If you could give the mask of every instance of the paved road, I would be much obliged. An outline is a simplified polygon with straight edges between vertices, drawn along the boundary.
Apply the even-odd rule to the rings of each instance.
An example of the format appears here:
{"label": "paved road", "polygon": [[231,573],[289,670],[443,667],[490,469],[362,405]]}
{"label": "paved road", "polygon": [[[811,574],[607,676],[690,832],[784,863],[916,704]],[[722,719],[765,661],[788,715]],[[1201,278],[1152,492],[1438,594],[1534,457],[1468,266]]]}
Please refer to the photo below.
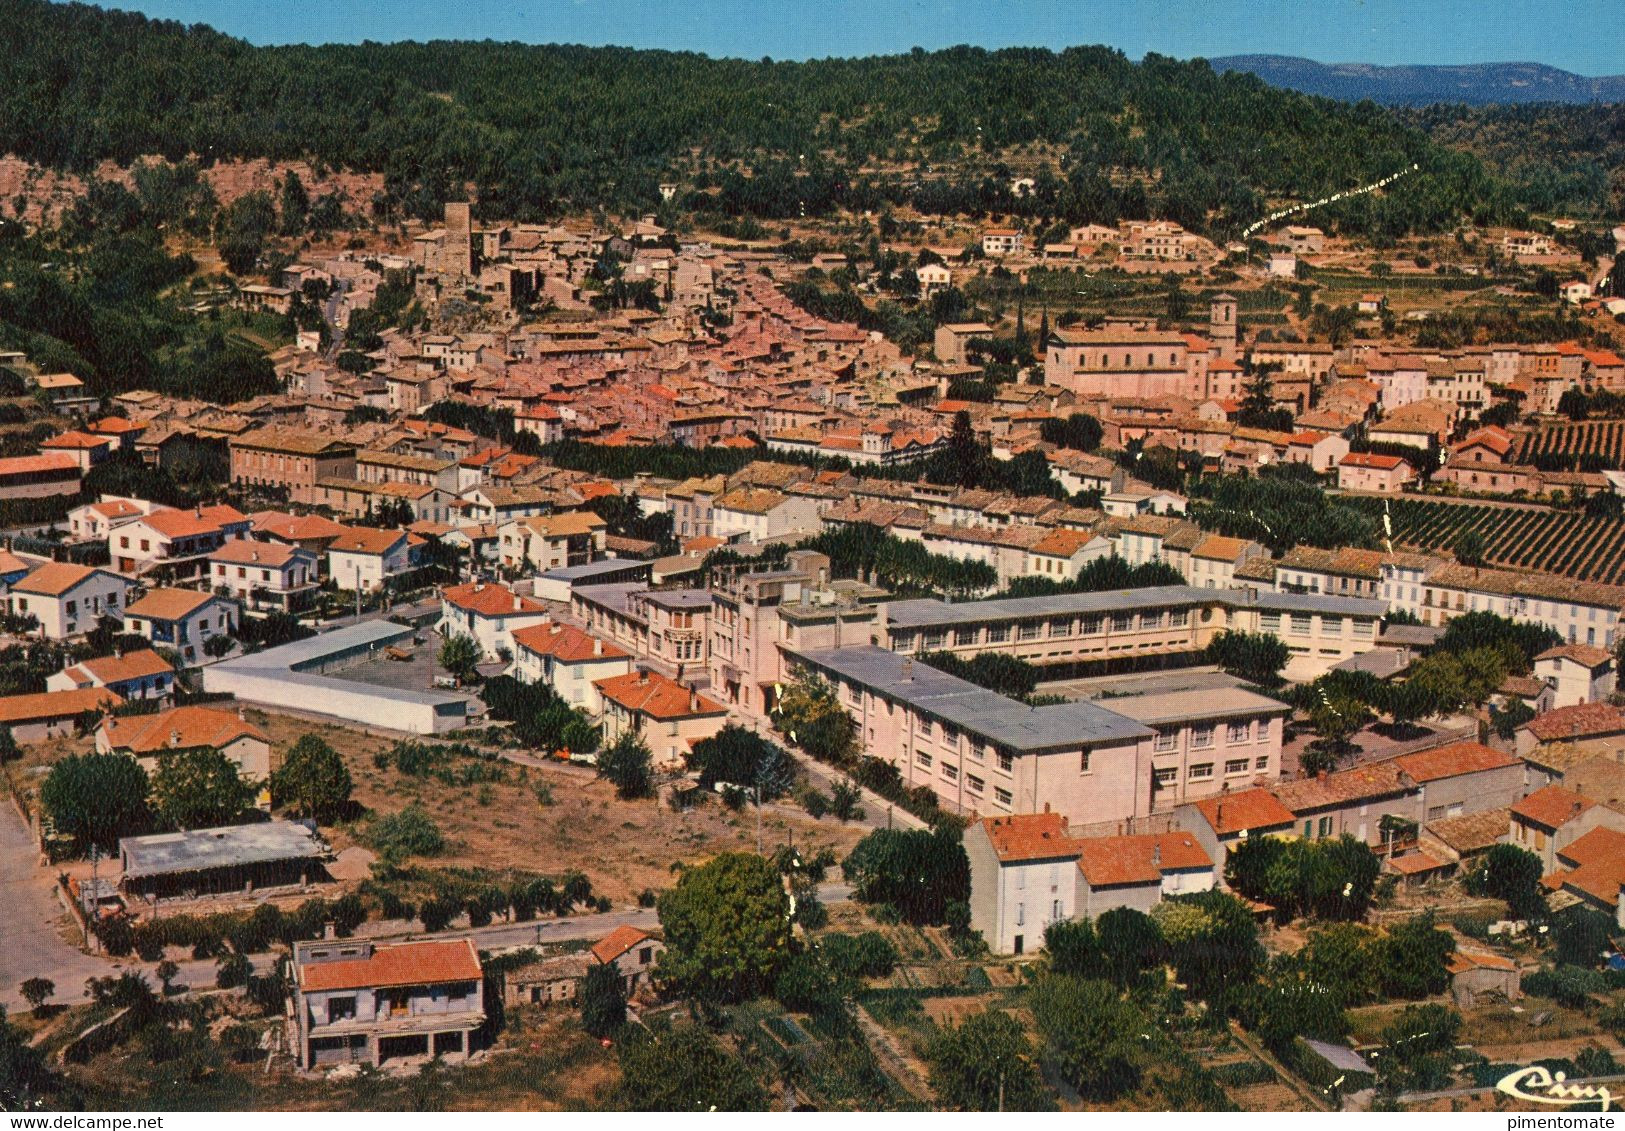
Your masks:
{"label": "paved road", "polygon": [[81,996],[85,979],[111,972],[110,963],[87,955],[63,939],[59,929],[69,918],[54,894],[54,872],[37,866],[38,855],[23,821],[9,800],[0,799],[0,1003],[13,1010],[24,1006],[17,986],[25,979],[38,976],[54,981],[60,1001],[75,1001]]}

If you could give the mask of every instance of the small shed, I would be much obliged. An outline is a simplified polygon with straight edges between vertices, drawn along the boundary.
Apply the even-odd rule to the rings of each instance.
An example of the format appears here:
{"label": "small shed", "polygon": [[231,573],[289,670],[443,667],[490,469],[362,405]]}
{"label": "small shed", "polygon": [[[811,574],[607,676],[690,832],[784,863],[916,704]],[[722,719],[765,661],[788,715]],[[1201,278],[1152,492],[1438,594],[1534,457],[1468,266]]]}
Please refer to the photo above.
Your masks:
{"label": "small shed", "polygon": [[586,952],[577,952],[546,957],[509,971],[504,976],[503,1002],[508,1005],[529,1004],[549,1004],[557,1002],[573,1002],[578,998],[580,986],[594,961]]}
{"label": "small shed", "polygon": [[240,890],[248,892],[260,887],[293,884],[304,885],[326,877],[323,863],[330,849],[305,823],[274,821],[264,823],[195,830],[120,839],[119,853],[123,874],[121,886],[125,893],[149,898]]}
{"label": "small shed", "polygon": [[1457,1005],[1463,1008],[1471,1008],[1483,997],[1512,1002],[1522,997],[1519,974],[1515,962],[1499,955],[1458,950],[1448,959],[1447,969],[1451,977],[1451,993]]}

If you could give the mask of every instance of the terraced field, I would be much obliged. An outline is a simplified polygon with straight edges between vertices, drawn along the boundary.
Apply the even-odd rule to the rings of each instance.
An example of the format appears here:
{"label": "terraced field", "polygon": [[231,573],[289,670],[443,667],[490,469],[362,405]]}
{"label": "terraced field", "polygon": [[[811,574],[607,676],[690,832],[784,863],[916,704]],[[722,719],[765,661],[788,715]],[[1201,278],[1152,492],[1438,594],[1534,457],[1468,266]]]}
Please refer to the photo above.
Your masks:
{"label": "terraced field", "polygon": [[[1625,585],[1625,520],[1567,512],[1477,504],[1397,499],[1387,502],[1395,547],[1446,553],[1463,532],[1475,531],[1483,537],[1488,565],[1547,572],[1580,580]],[[1379,515],[1384,511],[1384,501],[1365,498],[1347,500]]]}
{"label": "terraced field", "polygon": [[1618,469],[1625,465],[1625,420],[1599,420],[1571,423],[1553,424],[1525,434],[1514,461],[1521,464],[1533,464],[1541,456],[1562,455],[1584,465],[1582,469]]}

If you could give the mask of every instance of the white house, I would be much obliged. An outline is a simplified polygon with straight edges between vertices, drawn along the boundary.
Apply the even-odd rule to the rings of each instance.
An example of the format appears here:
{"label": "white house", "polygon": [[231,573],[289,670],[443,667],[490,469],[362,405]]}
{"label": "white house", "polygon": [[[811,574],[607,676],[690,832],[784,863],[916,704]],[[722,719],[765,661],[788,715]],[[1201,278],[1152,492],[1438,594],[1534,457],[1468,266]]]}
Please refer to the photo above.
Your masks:
{"label": "white house", "polygon": [[632,654],[576,627],[545,619],[539,624],[517,630],[513,633],[514,661],[507,673],[523,683],[545,683],[566,702],[596,715],[602,713],[603,703],[594,681],[630,674]]}
{"label": "white house", "polygon": [[327,553],[327,572],[340,588],[374,591],[383,587],[388,579],[410,570],[410,542],[406,531],[358,527],[349,527],[329,545]]}
{"label": "white house", "polygon": [[541,623],[547,617],[542,603],[516,593],[500,583],[475,583],[445,587],[441,592],[442,608],[438,631],[444,636],[460,635],[472,637],[479,645],[485,658],[512,657],[514,650],[514,631]]}
{"label": "white house", "polygon": [[1590,644],[1560,644],[1537,655],[1534,662],[1535,677],[1549,684],[1554,690],[1554,709],[1586,703],[1607,702],[1616,687],[1616,674],[1612,653]]}
{"label": "white house", "polygon": [[163,508],[111,528],[107,536],[111,562],[118,571],[135,577],[160,566],[175,579],[191,578],[205,572],[207,556],[223,545],[228,538],[247,538],[252,528],[251,520],[233,507],[223,505],[182,510]]}
{"label": "white house", "polygon": [[175,675],[172,665],[150,649],[135,651],[84,660],[48,677],[46,683],[46,691],[108,689],[126,700],[166,698],[172,693]]}
{"label": "white house", "polygon": [[797,531],[818,532],[821,528],[817,499],[798,495],[788,495],[771,489],[742,487],[725,493],[713,501],[713,532],[717,537],[756,542]]}
{"label": "white house", "polygon": [[592,562],[603,557],[607,523],[597,515],[587,511],[573,511],[555,514],[526,517],[502,525],[500,529],[500,554],[503,565],[519,568],[528,563],[539,572]]}
{"label": "white house", "polygon": [[124,632],[142,636],[157,646],[172,648],[188,663],[197,663],[205,656],[204,645],[209,638],[231,634],[237,622],[238,608],[235,602],[216,596],[212,592],[169,588],[154,588],[130,604],[124,611]]}
{"label": "white house", "polygon": [[294,545],[245,539],[232,539],[211,554],[208,563],[210,585],[216,589],[224,588],[234,597],[257,604],[265,600],[289,610],[298,605],[303,596],[314,591],[318,581],[318,558],[314,552]]}
{"label": "white house", "polygon": [[120,617],[130,581],[110,571],[64,562],[50,562],[41,565],[12,585],[7,601],[8,608],[15,615],[33,615],[39,622],[41,634],[50,639],[61,640],[93,631],[102,616]]}
{"label": "white house", "polygon": [[1076,915],[1078,842],[1067,834],[1067,819],[1056,812],[985,818],[967,827],[963,840],[971,871],[970,911],[972,927],[980,932],[994,954],[1020,954],[1041,948],[1045,929],[1050,923],[1072,919]]}

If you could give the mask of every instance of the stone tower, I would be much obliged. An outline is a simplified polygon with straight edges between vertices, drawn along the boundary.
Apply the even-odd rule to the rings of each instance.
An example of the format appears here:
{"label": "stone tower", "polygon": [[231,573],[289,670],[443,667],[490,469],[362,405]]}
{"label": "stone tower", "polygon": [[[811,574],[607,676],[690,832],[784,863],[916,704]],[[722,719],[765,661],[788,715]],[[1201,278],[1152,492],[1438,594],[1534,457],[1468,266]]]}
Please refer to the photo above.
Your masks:
{"label": "stone tower", "polygon": [[1211,300],[1208,336],[1218,356],[1227,360],[1236,360],[1238,347],[1237,299],[1228,293],[1220,293]]}

